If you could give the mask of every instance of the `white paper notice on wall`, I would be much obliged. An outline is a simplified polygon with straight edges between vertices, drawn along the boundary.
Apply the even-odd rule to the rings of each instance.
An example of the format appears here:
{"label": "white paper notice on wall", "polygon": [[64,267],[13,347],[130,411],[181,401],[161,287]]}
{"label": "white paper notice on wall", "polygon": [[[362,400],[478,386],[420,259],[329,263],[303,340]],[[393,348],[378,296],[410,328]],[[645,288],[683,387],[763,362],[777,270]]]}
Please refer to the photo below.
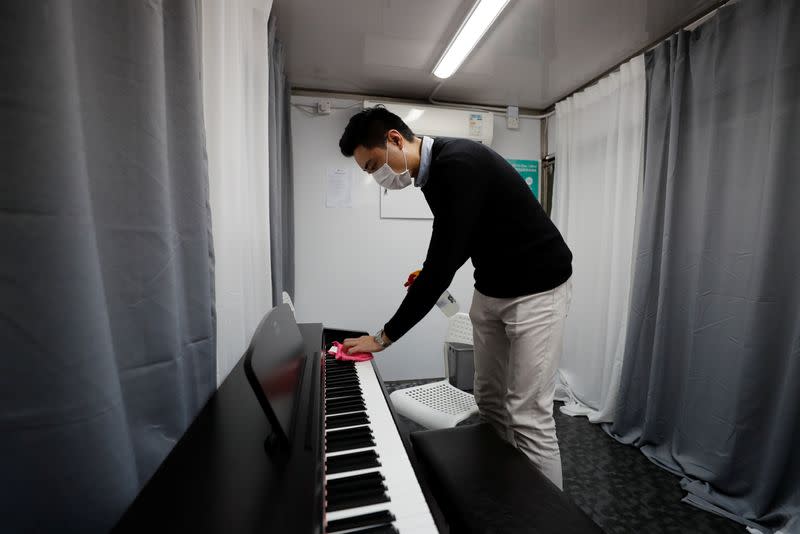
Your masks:
{"label": "white paper notice on wall", "polygon": [[350,169],[336,168],[330,168],[326,174],[326,208],[348,208],[352,207],[352,175]]}

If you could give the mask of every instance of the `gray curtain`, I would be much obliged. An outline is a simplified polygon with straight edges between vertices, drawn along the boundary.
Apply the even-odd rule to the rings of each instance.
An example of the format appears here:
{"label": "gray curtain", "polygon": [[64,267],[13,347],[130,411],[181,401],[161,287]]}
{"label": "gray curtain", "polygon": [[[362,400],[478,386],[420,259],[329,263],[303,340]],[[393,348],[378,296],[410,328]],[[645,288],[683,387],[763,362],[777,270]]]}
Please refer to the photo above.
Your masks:
{"label": "gray curtain", "polygon": [[178,440],[215,387],[215,336],[211,240],[200,77],[198,22],[194,1],[26,1],[0,2],[0,349],[0,529],[4,532],[105,532],[112,526]]}
{"label": "gray curtain", "polygon": [[608,430],[620,440],[638,446],[652,461],[682,476],[690,504],[773,529],[800,512],[800,226],[800,3],[796,0],[745,0],[723,9],[710,21],[692,33],[680,33],[646,55],[648,91],[645,170],[629,327],[619,401],[614,424]]}
{"label": "gray curtain", "polygon": [[294,256],[294,217],[292,163],[291,126],[290,120],[291,88],[285,73],[285,54],[283,44],[276,38],[276,20],[274,16],[270,18],[268,30],[270,58],[269,100],[269,188],[270,210],[270,253],[271,261],[273,305],[280,304],[282,291],[288,292],[291,297],[295,299]]}

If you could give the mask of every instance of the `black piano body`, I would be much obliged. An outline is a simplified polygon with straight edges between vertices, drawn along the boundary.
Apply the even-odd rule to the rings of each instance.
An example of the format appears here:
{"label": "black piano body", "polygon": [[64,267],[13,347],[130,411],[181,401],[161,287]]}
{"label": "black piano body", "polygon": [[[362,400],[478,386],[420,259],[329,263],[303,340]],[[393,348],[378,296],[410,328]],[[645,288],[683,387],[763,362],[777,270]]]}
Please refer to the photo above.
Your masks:
{"label": "black piano body", "polygon": [[[360,332],[324,328],[321,324],[297,324],[301,338],[303,356],[288,445],[281,442],[248,381],[245,364],[254,349],[273,344],[263,320],[250,347],[208,402],[114,528],[114,533],[165,531],[177,532],[296,533],[324,533],[324,429],[322,409],[321,360],[324,350],[332,341],[365,334]],[[437,522],[442,521],[427,488],[423,487],[423,492]],[[397,421],[385,388],[381,388],[396,427]],[[404,440],[406,451],[413,458],[408,441]],[[371,363],[382,387],[378,367]],[[283,304],[272,311],[289,308]]]}

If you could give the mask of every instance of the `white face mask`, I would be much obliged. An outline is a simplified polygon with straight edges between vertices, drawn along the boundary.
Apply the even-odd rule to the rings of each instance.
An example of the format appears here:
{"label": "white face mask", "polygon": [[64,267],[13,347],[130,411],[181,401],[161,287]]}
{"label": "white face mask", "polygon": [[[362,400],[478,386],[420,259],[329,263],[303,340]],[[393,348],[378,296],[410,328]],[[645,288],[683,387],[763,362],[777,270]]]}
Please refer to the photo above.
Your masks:
{"label": "white face mask", "polygon": [[387,140],[387,159],[385,164],[374,172],[372,174],[373,177],[381,187],[388,189],[397,190],[405,188],[412,183],[412,178],[407,165],[407,160],[405,151],[401,149],[403,154],[406,170],[398,174],[388,165],[388,148],[389,144]]}

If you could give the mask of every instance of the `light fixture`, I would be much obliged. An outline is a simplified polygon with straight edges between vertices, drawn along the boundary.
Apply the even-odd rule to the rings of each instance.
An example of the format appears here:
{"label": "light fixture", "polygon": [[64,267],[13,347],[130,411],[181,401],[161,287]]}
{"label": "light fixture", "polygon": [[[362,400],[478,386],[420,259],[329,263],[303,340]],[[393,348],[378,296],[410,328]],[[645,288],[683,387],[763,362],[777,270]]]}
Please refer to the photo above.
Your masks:
{"label": "light fixture", "polygon": [[412,108],[408,113],[402,120],[407,124],[412,123],[418,119],[424,114],[424,110],[417,108]]}
{"label": "light fixture", "polygon": [[478,0],[457,32],[433,70],[433,74],[440,79],[446,79],[456,72],[463,62],[508,3],[510,0]]}

